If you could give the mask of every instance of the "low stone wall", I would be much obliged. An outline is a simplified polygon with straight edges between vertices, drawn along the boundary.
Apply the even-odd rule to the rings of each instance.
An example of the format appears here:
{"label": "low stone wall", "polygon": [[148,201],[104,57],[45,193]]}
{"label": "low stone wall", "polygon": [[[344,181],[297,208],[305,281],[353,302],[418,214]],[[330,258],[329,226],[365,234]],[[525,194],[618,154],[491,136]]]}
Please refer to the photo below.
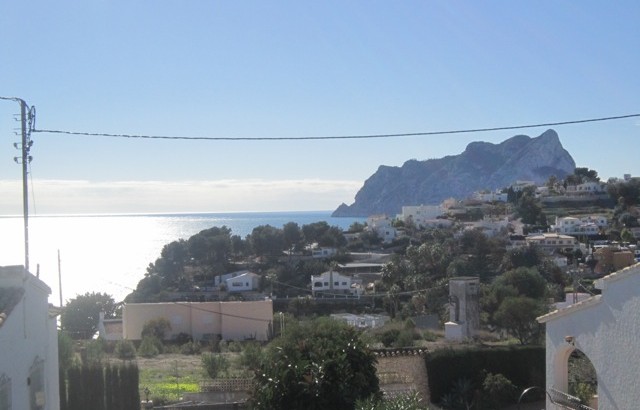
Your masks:
{"label": "low stone wall", "polygon": [[425,359],[425,355],[429,352],[425,349],[411,348],[402,348],[400,349],[379,349],[374,351],[378,361],[377,366],[377,373],[380,383],[380,388],[385,395],[391,396],[413,392],[417,392],[421,397],[425,403],[429,403],[430,399]]}

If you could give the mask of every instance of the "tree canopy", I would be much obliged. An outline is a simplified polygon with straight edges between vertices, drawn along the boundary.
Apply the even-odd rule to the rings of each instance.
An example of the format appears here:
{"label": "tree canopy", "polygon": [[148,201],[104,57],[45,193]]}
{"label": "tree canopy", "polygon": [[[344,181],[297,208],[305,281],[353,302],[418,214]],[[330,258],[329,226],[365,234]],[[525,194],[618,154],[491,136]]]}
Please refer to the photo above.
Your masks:
{"label": "tree canopy", "polygon": [[86,339],[90,338],[97,332],[100,312],[104,312],[105,318],[111,318],[115,316],[116,310],[116,306],[113,298],[109,295],[105,293],[97,293],[93,292],[78,296],[67,302],[61,315],[61,327],[68,335],[74,339]]}
{"label": "tree canopy", "polygon": [[353,409],[357,400],[364,399],[379,394],[379,384],[376,374],[375,357],[362,340],[359,333],[355,328],[326,317],[321,317],[309,322],[294,324],[286,329],[286,333],[273,341],[268,347],[259,368],[256,372],[256,386],[251,399],[255,409],[307,409],[311,410],[330,409]]}

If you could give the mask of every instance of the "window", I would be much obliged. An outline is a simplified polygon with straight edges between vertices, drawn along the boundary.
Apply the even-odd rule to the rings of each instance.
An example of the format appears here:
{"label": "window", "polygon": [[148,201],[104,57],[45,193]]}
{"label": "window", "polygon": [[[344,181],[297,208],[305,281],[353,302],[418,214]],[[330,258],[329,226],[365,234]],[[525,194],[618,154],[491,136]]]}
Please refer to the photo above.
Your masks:
{"label": "window", "polygon": [[324,286],[329,286],[329,282],[324,282]]}
{"label": "window", "polygon": [[338,286],[339,284],[338,280],[337,282],[336,280],[334,283],[334,286]]}
{"label": "window", "polygon": [[321,287],[323,286],[322,282],[314,282],[313,286],[317,288],[317,287]]}
{"label": "window", "polygon": [[4,374],[0,378],[0,410],[11,410],[11,379]]}
{"label": "window", "polygon": [[343,287],[344,286],[347,286],[347,282],[342,282]]}

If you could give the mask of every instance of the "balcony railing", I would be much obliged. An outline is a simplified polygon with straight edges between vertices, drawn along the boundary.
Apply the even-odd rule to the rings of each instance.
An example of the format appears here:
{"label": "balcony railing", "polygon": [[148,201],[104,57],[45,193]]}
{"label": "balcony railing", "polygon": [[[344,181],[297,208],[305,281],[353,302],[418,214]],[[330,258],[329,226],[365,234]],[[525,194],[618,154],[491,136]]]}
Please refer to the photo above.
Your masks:
{"label": "balcony railing", "polygon": [[580,399],[579,399],[564,392],[562,392],[551,387],[548,391],[549,397],[552,403],[565,409],[580,410],[596,410],[581,403]]}

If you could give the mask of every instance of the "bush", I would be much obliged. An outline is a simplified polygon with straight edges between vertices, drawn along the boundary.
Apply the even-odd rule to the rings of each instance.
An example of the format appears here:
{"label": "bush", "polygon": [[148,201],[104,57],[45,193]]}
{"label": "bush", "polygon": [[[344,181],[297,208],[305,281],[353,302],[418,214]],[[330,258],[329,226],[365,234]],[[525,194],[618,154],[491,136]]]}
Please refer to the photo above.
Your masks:
{"label": "bush", "polygon": [[421,403],[423,402],[419,395],[416,392],[412,393],[404,394],[393,397],[385,398],[378,400],[375,396],[371,397],[366,400],[357,401],[356,403],[355,410],[428,410],[428,405]]}
{"label": "bush", "polygon": [[58,331],[58,347],[59,367],[65,371],[71,367],[74,361],[75,356],[72,339],[66,333],[62,331]]}
{"label": "bush", "polygon": [[500,373],[510,380],[519,390],[529,386],[544,386],[545,374],[545,346],[510,346],[508,347],[480,348],[472,348],[456,350],[450,349],[441,349],[433,352],[426,357],[429,390],[432,402],[439,402],[446,393],[450,391],[455,381],[462,378],[468,379],[476,386],[482,386],[487,372],[495,374]]}
{"label": "bush", "polygon": [[390,347],[394,346],[400,334],[400,330],[395,328],[394,328],[387,330],[378,336],[378,340],[382,343],[384,347]]}
{"label": "bush", "polygon": [[138,349],[138,354],[145,358],[149,358],[157,356],[160,352],[157,346],[158,339],[152,336],[145,336],[142,341]]}
{"label": "bush", "polygon": [[165,339],[165,335],[168,330],[171,330],[171,325],[169,321],[165,318],[159,318],[150,320],[144,324],[141,335],[144,339],[145,336],[153,336],[162,341]]}
{"label": "bush", "polygon": [[223,374],[228,370],[229,366],[229,362],[227,358],[221,354],[216,354],[206,353],[201,356],[201,360],[204,368],[210,378],[214,379]]}
{"label": "bush", "polygon": [[131,341],[127,340],[121,340],[116,343],[115,349],[115,353],[118,358],[122,360],[133,360],[136,356],[136,349],[134,345]]}
{"label": "bush", "polygon": [[437,336],[434,332],[427,330],[423,332],[423,336],[422,334],[424,340],[429,342],[433,342],[437,340]]}
{"label": "bush", "polygon": [[230,341],[227,346],[228,351],[230,352],[237,353],[241,352],[242,348],[241,344],[239,342],[235,341]]}
{"label": "bush", "polygon": [[240,357],[240,364],[246,367],[251,369],[255,369],[259,367],[260,361],[262,357],[262,349],[258,342],[249,342],[245,344],[245,345]]}
{"label": "bush", "polygon": [[488,373],[484,380],[482,385],[483,407],[489,409],[496,409],[501,408],[505,405],[514,401],[517,392],[516,388],[510,380],[500,373],[496,374]]}
{"label": "bush", "polygon": [[105,351],[105,343],[103,339],[100,338],[91,340],[85,345],[84,350],[82,357],[83,363],[89,365],[97,365],[101,364],[104,357]]}
{"label": "bush", "polygon": [[192,355],[199,354],[201,351],[201,347],[199,343],[191,341],[183,344],[180,347],[180,353],[184,355]]}
{"label": "bush", "polygon": [[399,334],[394,344],[394,347],[409,347],[414,345],[414,333],[413,329],[403,329]]}
{"label": "bush", "polygon": [[274,340],[267,348],[259,368],[255,373],[255,386],[251,398],[251,404],[254,409],[280,409],[284,408],[316,410],[323,409],[353,409],[357,400],[364,399],[372,395],[379,395],[379,384],[375,367],[376,358],[361,340],[359,331],[348,325],[327,317],[321,317],[312,321],[294,324],[288,327],[285,334]]}

